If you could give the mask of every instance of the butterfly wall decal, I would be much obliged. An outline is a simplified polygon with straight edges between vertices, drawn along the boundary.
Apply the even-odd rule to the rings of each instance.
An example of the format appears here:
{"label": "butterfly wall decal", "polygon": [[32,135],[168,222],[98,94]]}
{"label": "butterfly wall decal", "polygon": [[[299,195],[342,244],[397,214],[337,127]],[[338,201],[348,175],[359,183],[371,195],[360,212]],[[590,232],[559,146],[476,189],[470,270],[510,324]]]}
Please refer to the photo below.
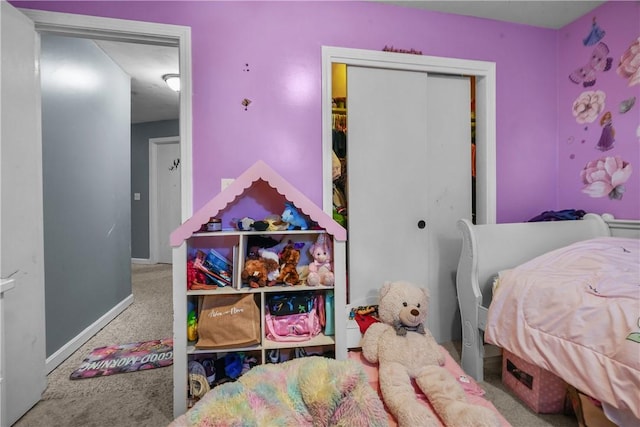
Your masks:
{"label": "butterfly wall decal", "polygon": [[609,53],[609,47],[603,42],[599,42],[594,49],[588,63],[572,72],[569,76],[569,78],[573,83],[578,84],[582,83],[583,87],[589,87],[594,85],[596,81],[596,72],[607,71],[612,67],[613,58],[607,56]]}

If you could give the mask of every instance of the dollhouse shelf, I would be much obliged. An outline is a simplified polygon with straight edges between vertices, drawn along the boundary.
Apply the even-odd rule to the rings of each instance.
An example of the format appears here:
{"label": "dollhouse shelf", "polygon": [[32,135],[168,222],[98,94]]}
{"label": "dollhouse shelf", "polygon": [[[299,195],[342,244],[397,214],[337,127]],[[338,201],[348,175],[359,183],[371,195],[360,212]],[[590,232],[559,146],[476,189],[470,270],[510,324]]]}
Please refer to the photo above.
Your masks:
{"label": "dollhouse shelf", "polygon": [[[170,242],[173,248],[174,356],[173,370],[174,380],[174,417],[183,414],[194,397],[188,394],[188,365],[190,360],[217,359],[231,352],[241,352],[256,358],[259,363],[267,363],[267,353],[276,350],[283,350],[282,354],[294,353],[294,348],[305,347],[310,355],[318,351],[334,354],[337,359],[347,359],[346,334],[346,230],[304,195],[263,162],[259,160],[224,190],[208,202],[170,235]],[[333,286],[309,286],[304,283],[293,286],[278,285],[253,288],[243,284],[240,272],[244,269],[245,258],[250,239],[256,236],[269,237],[280,242],[294,241],[303,245],[302,253],[323,234],[332,246],[332,264],[335,282]],[[206,349],[196,347],[197,341],[187,341],[187,306],[199,307],[204,297],[210,298],[218,296],[252,294],[260,311],[260,342],[256,345],[243,347]],[[267,295],[310,291],[325,299],[333,292],[333,315],[327,310],[326,317],[333,316],[334,334],[325,335],[324,330],[316,336],[301,342],[283,342],[270,340],[266,335],[265,320]],[[291,203],[314,223],[313,230],[244,231],[227,229],[213,232],[202,232],[202,227],[210,218],[257,217],[265,212],[254,213],[249,210],[267,207],[283,209],[285,201]],[[187,263],[190,253],[209,248],[233,254],[232,279],[231,285],[208,290],[187,290]],[[308,265],[299,262],[298,269],[301,274]]]}

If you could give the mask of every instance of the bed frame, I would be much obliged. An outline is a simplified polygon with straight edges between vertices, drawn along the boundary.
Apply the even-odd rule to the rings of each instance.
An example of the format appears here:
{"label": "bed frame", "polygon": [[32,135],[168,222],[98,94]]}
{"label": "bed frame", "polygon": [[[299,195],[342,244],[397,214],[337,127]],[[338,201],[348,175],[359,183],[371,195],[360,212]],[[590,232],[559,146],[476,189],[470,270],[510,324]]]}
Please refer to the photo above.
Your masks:
{"label": "bed frame", "polygon": [[462,232],[463,244],[457,272],[457,290],[462,320],[462,351],[461,364],[466,373],[470,375],[477,381],[483,381],[484,357],[485,350],[483,335],[486,324],[488,308],[491,301],[493,279],[499,271],[511,268],[551,250],[582,240],[603,236],[630,237],[640,238],[640,220],[615,220],[612,215],[586,214],[582,220],[474,225],[469,220],[463,219],[458,221],[458,228]]}

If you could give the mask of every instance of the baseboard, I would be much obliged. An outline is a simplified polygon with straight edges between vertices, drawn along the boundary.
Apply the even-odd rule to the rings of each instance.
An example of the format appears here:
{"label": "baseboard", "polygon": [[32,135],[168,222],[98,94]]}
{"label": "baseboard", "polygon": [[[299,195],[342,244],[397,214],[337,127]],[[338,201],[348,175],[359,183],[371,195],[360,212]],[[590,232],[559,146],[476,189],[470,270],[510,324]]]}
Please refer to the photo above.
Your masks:
{"label": "baseboard", "polygon": [[131,258],[131,262],[134,264],[155,264],[151,259],[135,258]]}
{"label": "baseboard", "polygon": [[52,355],[47,358],[45,363],[46,375],[52,371],[77,350],[99,331],[108,324],[133,303],[133,295],[131,294],[124,299],[83,331],[64,345]]}

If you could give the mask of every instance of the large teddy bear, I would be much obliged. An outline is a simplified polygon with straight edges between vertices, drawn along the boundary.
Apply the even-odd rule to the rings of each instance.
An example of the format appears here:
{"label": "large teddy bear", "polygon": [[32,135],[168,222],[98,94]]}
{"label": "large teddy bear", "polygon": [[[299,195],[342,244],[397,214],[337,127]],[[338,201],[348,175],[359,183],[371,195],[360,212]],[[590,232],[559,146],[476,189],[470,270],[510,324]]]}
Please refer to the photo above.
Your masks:
{"label": "large teddy bear", "polygon": [[501,424],[494,412],[487,408],[469,403],[462,387],[454,376],[444,368],[445,358],[440,346],[436,342],[430,332],[424,327],[429,299],[427,290],[407,282],[385,282],[380,292],[378,311],[380,322],[370,325],[364,335],[362,343],[363,356],[370,362],[379,364],[379,383],[384,402],[401,427],[438,426],[438,421],[425,406],[417,400],[411,381],[413,378],[446,426],[474,427],[497,426]]}

